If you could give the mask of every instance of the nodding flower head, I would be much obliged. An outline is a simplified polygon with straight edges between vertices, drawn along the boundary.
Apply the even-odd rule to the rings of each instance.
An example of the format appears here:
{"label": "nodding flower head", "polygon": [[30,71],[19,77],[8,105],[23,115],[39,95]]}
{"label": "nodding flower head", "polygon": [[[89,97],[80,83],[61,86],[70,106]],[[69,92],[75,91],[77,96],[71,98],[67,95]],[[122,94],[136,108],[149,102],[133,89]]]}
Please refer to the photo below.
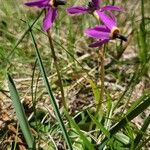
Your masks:
{"label": "nodding flower head", "polygon": [[110,5],[102,7],[100,6],[101,4],[101,0],[91,0],[88,4],[88,6],[79,6],[71,7],[65,10],[70,14],[77,14],[90,13],[94,13],[94,11],[103,11],[101,12],[106,11],[122,11],[122,9],[116,6],[108,6]]}
{"label": "nodding flower head", "polygon": [[58,15],[58,12],[57,7],[60,5],[65,5],[66,1],[64,0],[38,0],[36,1],[25,3],[26,6],[33,7],[37,7],[43,9],[47,10],[46,11],[46,14],[43,20],[43,30],[45,31],[49,30],[52,26],[54,22],[54,21]]}
{"label": "nodding flower head", "polygon": [[97,41],[89,45],[91,47],[97,47],[101,46],[106,43],[110,41],[111,40],[118,38],[124,41],[127,41],[126,37],[124,37],[124,36],[120,34],[120,30],[117,26],[117,23],[115,18],[113,19],[107,15],[103,13],[102,15],[101,13],[101,18],[104,24],[105,25],[99,25],[93,28],[88,28],[90,29],[85,30],[85,32],[89,37],[93,37],[93,38],[97,39]]}
{"label": "nodding flower head", "polygon": [[114,26],[113,26],[110,32],[110,38],[113,39],[117,38],[117,36],[120,32],[120,29],[118,27]]}

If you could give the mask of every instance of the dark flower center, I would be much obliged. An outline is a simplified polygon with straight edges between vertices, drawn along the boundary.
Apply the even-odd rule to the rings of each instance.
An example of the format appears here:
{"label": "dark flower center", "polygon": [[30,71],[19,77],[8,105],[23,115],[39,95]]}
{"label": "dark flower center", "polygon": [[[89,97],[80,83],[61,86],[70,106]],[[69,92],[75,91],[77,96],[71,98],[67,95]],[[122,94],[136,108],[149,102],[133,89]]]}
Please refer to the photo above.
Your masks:
{"label": "dark flower center", "polygon": [[127,41],[127,38],[124,36],[120,34],[120,32],[119,28],[115,27],[113,27],[110,34],[111,39],[116,39],[116,38],[120,39],[124,41]]}
{"label": "dark flower center", "polygon": [[117,33],[116,38],[118,38],[124,41],[127,41],[127,38],[124,36],[120,34],[118,34]]}
{"label": "dark flower center", "polygon": [[95,6],[96,5],[92,2],[89,2],[88,4],[88,8],[92,10],[90,11],[93,11],[97,9]]}
{"label": "dark flower center", "polygon": [[93,2],[89,2],[88,6],[89,8],[93,8],[94,6]]}
{"label": "dark flower center", "polygon": [[54,5],[53,3],[54,7],[57,7],[59,5],[65,5],[66,3],[66,1],[64,0],[54,0]]}

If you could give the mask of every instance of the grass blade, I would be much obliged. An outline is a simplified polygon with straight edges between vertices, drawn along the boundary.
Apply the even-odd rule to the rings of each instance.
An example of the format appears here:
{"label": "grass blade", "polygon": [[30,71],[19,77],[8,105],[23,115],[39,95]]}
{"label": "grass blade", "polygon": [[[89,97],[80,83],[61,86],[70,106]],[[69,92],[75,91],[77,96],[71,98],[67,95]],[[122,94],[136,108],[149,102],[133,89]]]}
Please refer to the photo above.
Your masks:
{"label": "grass blade", "polygon": [[14,105],[17,117],[22,131],[25,139],[29,148],[31,149],[35,148],[33,147],[34,145],[34,139],[31,133],[28,121],[27,120],[23,106],[21,103],[17,90],[13,81],[13,80],[9,74],[8,75],[8,84],[10,92],[10,95],[13,102],[13,106]]}
{"label": "grass blade", "polygon": [[[146,97],[141,104],[136,107],[136,108],[126,115],[109,131],[112,137],[114,134],[115,134],[129,122],[137,116],[147,108],[150,106],[150,97]],[[103,147],[105,146],[104,142],[105,144],[108,139],[107,136],[101,143],[99,146],[99,149],[103,149]]]}
{"label": "grass blade", "polygon": [[141,104],[143,100],[148,98],[149,96],[150,98],[150,93],[147,93],[145,94],[139,98],[139,99],[134,102],[128,110],[126,114],[126,115],[130,113],[139,105],[140,105],[140,102]]}
{"label": "grass blade", "polygon": [[99,122],[98,123],[97,119],[88,111],[87,110],[88,114],[92,120],[96,125],[104,134],[105,136],[109,138],[110,136],[110,134],[108,130]]}
{"label": "grass blade", "polygon": [[34,25],[38,20],[42,14],[43,12],[42,10],[38,16],[31,25],[23,34],[19,40],[18,40],[13,48],[9,54],[6,58],[9,59],[11,55],[12,55],[14,51],[22,41],[27,34]]}
{"label": "grass blade", "polygon": [[83,141],[83,142],[88,150],[94,150],[94,147],[87,138],[80,130],[80,129],[74,120],[70,117],[68,113],[66,112],[65,114],[69,121],[73,127],[77,132]]}
{"label": "grass blade", "polygon": [[150,136],[149,138],[142,142],[136,149],[137,150],[141,150],[144,145],[145,147],[146,143],[148,143],[150,140]]}
{"label": "grass blade", "polygon": [[[91,85],[94,96],[95,100],[95,102],[97,105],[100,100],[100,91],[96,84],[91,80],[89,79],[88,81],[90,84]],[[102,103],[102,102],[101,101],[101,103]]]}
{"label": "grass blade", "polygon": [[150,115],[149,115],[144,122],[142,127],[141,128],[140,132],[138,133],[134,141],[135,148],[136,150],[136,148],[139,144],[142,138],[148,127],[150,123]]}
{"label": "grass blade", "polygon": [[140,58],[142,63],[145,64],[147,63],[148,59],[146,58],[148,58],[147,43],[146,36],[147,36],[146,32],[145,23],[145,11],[144,4],[144,0],[141,0],[141,17],[142,17],[140,25],[140,36],[139,34],[140,42],[139,40],[140,44],[140,50],[139,48],[140,54]]}
{"label": "grass blade", "polygon": [[30,31],[33,42],[35,48],[38,61],[39,65],[43,78],[45,85],[47,89],[48,93],[50,97],[51,102],[53,106],[55,114],[57,118],[61,129],[63,133],[65,139],[67,143],[69,149],[72,150],[73,150],[72,146],[71,141],[67,133],[65,126],[61,117],[61,115],[59,111],[59,109],[56,102],[51,89],[46,73],[45,69],[44,68],[40,54],[35,40],[34,36],[32,32],[32,30],[30,27]]}

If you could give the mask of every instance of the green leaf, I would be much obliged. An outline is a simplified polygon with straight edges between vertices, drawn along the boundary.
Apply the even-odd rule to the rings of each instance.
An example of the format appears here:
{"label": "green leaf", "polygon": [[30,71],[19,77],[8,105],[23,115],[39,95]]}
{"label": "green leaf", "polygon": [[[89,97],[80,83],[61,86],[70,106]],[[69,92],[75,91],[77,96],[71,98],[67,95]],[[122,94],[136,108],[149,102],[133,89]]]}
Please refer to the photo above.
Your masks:
{"label": "green leaf", "polygon": [[8,83],[10,94],[13,104],[15,108],[16,113],[20,126],[26,141],[29,148],[32,149],[34,148],[34,139],[31,133],[29,124],[26,117],[24,109],[19,97],[16,87],[13,81],[13,80],[9,74],[8,75]]}
{"label": "green leaf", "polygon": [[[145,97],[147,98],[143,97],[146,98],[142,100],[144,101],[140,103],[142,104],[140,104],[134,109],[130,112],[125,115],[113,128],[109,131],[111,135],[112,136],[118,132],[121,128],[125,127],[126,124],[136,117],[142,112],[150,106],[150,97]],[[101,143],[99,146],[99,150],[102,149],[103,149],[103,148],[107,142],[108,140],[107,136]]]}
{"label": "green leaf", "polygon": [[111,124],[112,120],[108,118],[112,118],[113,110],[113,108],[112,97],[107,93],[106,97],[107,95],[107,111],[106,115],[107,119],[106,117],[104,125],[106,126],[103,126],[107,129],[110,129]]}
{"label": "green leaf", "polygon": [[150,98],[150,93],[147,93],[145,94],[139,98],[139,99],[134,102],[128,110],[126,114],[128,114],[132,112],[143,100],[148,98],[149,96]]}
{"label": "green leaf", "polygon": [[140,131],[137,135],[134,141],[135,148],[136,150],[136,146],[137,148],[142,138],[148,127],[150,123],[150,114],[145,120],[142,126]]}
{"label": "green leaf", "polygon": [[73,150],[70,138],[69,137],[66,129],[62,119],[61,116],[59,109],[56,102],[55,98],[51,89],[51,87],[48,80],[44,66],[40,55],[39,50],[37,46],[37,44],[35,40],[34,36],[32,32],[32,30],[30,27],[30,31],[33,42],[35,48],[36,54],[40,69],[41,73],[43,77],[44,82],[47,89],[48,93],[50,97],[51,102],[53,106],[55,114],[59,123],[60,127],[62,131],[67,144],[69,149],[72,150]]}
{"label": "green leaf", "polygon": [[121,133],[116,133],[116,135],[114,137],[124,144],[126,145],[129,144],[130,140],[129,137],[124,134],[120,132]]}
{"label": "green leaf", "polygon": [[90,79],[88,81],[90,84],[91,85],[94,96],[95,100],[95,103],[98,104],[100,100],[100,91],[96,84]]}
{"label": "green leaf", "polygon": [[23,34],[19,40],[18,40],[13,48],[9,54],[6,58],[9,59],[9,58],[13,53],[18,46],[22,41],[27,34],[34,25],[38,20],[42,14],[43,13],[43,9],[34,21],[27,29]]}
{"label": "green leaf", "polygon": [[85,144],[86,148],[90,150],[94,150],[94,147],[84,134],[83,134],[78,126],[74,120],[69,116],[68,112],[65,111],[65,114],[68,119],[70,123],[79,135],[82,140],[83,140],[83,144]]}
{"label": "green leaf", "polygon": [[88,114],[92,120],[96,125],[105,135],[106,136],[109,138],[110,136],[110,134],[108,130],[99,122],[98,123],[97,119],[88,111],[87,110]]}

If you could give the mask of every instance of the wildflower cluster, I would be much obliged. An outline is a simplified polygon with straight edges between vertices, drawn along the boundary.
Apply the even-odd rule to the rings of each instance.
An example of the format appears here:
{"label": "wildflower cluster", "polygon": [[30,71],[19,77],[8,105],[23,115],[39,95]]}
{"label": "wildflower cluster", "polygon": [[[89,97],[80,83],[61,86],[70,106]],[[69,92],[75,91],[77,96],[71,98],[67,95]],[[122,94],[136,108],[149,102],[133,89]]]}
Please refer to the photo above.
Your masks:
{"label": "wildflower cluster", "polygon": [[[67,12],[72,15],[73,14],[78,14],[89,13],[95,16],[99,23],[100,21],[104,24],[102,25],[98,25],[93,28],[86,29],[85,32],[89,37],[93,37],[93,38],[97,39],[97,41],[89,45],[91,47],[96,47],[101,46],[109,41],[109,40],[117,38],[121,38],[124,40],[126,40],[126,38],[121,35],[120,36],[120,31],[118,27],[117,26],[117,22],[115,17],[112,13],[112,11],[116,11],[120,12],[123,11],[122,9],[116,6],[107,6],[101,7],[101,1],[99,0],[91,0],[93,1],[89,2],[88,7],[79,6],[73,7],[67,9]],[[106,12],[110,14],[108,16],[106,13]]]}
{"label": "wildflower cluster", "polygon": [[[125,41],[126,41],[126,38],[124,36],[120,35],[120,31],[118,27],[117,26],[117,20],[115,16],[114,16],[112,12],[115,11],[120,12],[124,11],[122,9],[116,6],[112,6],[110,5],[102,7],[101,6],[101,1],[99,0],[91,0],[88,4],[87,6],[79,6],[71,7],[66,9],[67,13],[71,15],[88,13],[93,15],[99,21],[97,22],[102,22],[102,25],[99,25],[99,24],[92,28],[86,29],[85,32],[87,36],[97,39],[95,40],[97,41],[89,45],[91,47],[96,47],[101,46],[109,41],[113,39],[119,38]],[[43,21],[43,30],[45,31],[49,30],[52,26],[54,21],[58,14],[58,7],[59,5],[63,5],[67,2],[64,0],[37,0],[39,1],[29,2],[24,4],[31,7],[36,6],[39,8],[45,9],[46,13],[46,14]]]}

